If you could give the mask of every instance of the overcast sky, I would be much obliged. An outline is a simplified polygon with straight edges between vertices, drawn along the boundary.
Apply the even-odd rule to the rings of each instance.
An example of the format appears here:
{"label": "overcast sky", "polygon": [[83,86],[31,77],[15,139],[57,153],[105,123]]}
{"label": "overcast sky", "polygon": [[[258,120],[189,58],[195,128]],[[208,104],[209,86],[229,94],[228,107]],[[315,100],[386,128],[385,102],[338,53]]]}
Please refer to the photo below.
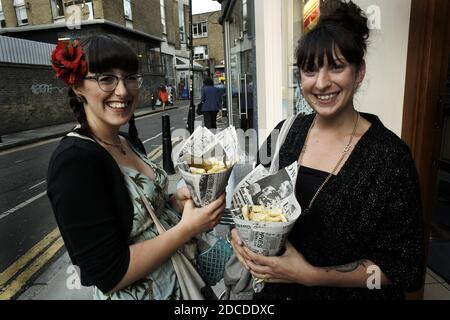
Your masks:
{"label": "overcast sky", "polygon": [[208,0],[192,0],[192,6],[193,14],[197,14],[201,13],[214,11],[221,10],[221,6],[218,1]]}

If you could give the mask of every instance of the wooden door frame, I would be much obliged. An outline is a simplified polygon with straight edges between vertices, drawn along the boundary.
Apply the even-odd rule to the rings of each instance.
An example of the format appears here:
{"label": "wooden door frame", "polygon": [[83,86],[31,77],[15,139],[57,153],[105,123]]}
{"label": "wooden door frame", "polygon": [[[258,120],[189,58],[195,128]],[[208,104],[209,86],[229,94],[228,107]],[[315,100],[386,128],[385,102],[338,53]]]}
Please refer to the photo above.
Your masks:
{"label": "wooden door frame", "polygon": [[[407,142],[411,149],[419,174],[424,213],[425,231],[425,241],[426,254],[428,250],[428,240],[431,229],[432,211],[435,200],[437,169],[433,162],[439,155],[442,137],[441,130],[437,125],[439,123],[438,100],[444,86],[449,65],[450,39],[450,0],[412,0],[405,89],[402,131],[402,139]],[[422,299],[424,289],[409,296],[411,298]]]}

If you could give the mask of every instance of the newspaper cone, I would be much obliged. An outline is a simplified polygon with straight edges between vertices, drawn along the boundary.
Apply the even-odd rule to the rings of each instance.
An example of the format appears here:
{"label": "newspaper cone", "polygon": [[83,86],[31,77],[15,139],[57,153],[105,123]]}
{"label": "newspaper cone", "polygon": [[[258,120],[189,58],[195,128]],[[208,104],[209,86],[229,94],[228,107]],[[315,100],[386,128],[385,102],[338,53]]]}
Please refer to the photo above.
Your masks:
{"label": "newspaper cone", "polygon": [[[237,135],[234,127],[231,126],[215,135],[211,131],[204,127],[198,127],[181,148],[180,152],[175,157],[175,167],[180,173],[191,193],[194,202],[197,207],[202,207],[207,205],[219,197],[225,190],[234,165],[238,161],[237,152]],[[227,167],[225,171],[216,173],[194,174],[190,172],[189,167],[192,163],[198,165],[212,157],[225,163]]]}
{"label": "newspaper cone", "polygon": [[[288,235],[301,213],[301,209],[299,204],[296,199],[294,190],[297,173],[297,163],[294,163],[272,175],[268,175],[267,170],[261,165],[256,168],[241,181],[237,187],[233,195],[233,218],[240,236],[248,248],[255,252],[268,256],[272,256],[277,255],[284,246]],[[288,222],[262,222],[245,220],[240,209],[245,205],[262,205],[268,208],[282,208],[284,214]]]}
{"label": "newspaper cone", "polygon": [[[257,253],[267,256],[274,256],[278,254],[285,245],[287,238],[295,223],[301,213],[301,208],[295,196],[295,185],[298,169],[296,162],[272,175],[269,175],[267,170],[261,165],[257,167],[240,182],[233,195],[233,219],[241,239],[249,249]],[[283,213],[288,222],[262,222],[246,220],[243,215],[241,209],[245,205],[262,205],[269,209],[282,208]],[[262,279],[254,279],[253,286],[255,292],[259,292],[264,287],[264,283]]]}

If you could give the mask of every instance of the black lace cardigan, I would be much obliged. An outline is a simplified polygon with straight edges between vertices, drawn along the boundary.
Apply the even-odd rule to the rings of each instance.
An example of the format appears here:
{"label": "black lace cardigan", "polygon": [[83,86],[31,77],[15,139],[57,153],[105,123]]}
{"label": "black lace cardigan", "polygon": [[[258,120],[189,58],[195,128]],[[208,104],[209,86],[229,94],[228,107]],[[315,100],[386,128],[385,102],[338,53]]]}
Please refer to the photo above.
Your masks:
{"label": "black lace cardigan", "polygon": [[[385,127],[376,116],[368,114],[360,114],[373,124],[360,140],[337,176],[328,183],[320,193],[308,214],[300,217],[288,238],[313,266],[324,267],[343,265],[363,259],[368,259],[377,264],[393,284],[379,289],[358,288],[310,287],[294,284],[267,284],[262,293],[255,295],[257,299],[403,299],[404,292],[417,290],[422,286],[424,272],[423,219],[417,171],[408,146],[399,138]],[[314,116],[310,115],[296,119],[280,151],[280,168],[287,166],[297,160]],[[267,142],[270,150],[270,138]]]}

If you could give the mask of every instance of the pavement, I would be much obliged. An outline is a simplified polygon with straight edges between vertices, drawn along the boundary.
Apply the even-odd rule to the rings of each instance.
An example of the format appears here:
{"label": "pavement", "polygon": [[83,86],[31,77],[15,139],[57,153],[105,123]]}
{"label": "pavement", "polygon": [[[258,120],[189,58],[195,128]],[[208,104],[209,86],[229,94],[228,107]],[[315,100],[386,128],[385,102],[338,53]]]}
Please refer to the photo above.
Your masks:
{"label": "pavement", "polygon": [[[78,276],[65,249],[61,249],[60,251],[52,260],[31,283],[27,285],[26,290],[16,297],[19,300],[93,300],[93,288],[81,286]],[[64,136],[78,123],[71,122],[69,123],[59,124],[5,135],[1,137],[0,152],[3,151],[47,140]],[[169,193],[172,193],[183,183],[178,173],[169,176]],[[154,110],[150,107],[144,107],[138,109],[135,113],[136,118],[142,117],[150,114],[164,112],[159,106]],[[183,100],[176,102],[174,106],[166,107],[165,111],[176,109],[182,106],[189,105],[189,101]],[[212,288],[219,297],[224,290],[223,280]],[[231,192],[227,192],[227,203],[231,201]],[[219,120],[218,124],[219,128],[221,123]]]}
{"label": "pavement", "polygon": [[[9,149],[34,143],[45,140],[61,137],[65,135],[73,129],[77,122],[68,122],[70,123],[59,124],[13,133],[1,136],[0,152]],[[159,113],[174,109],[176,109],[181,106],[189,105],[189,101],[185,100],[179,100],[172,106],[166,107],[164,111],[158,106],[155,111],[149,106],[143,107],[136,110],[135,115],[136,118],[155,113]]]}

